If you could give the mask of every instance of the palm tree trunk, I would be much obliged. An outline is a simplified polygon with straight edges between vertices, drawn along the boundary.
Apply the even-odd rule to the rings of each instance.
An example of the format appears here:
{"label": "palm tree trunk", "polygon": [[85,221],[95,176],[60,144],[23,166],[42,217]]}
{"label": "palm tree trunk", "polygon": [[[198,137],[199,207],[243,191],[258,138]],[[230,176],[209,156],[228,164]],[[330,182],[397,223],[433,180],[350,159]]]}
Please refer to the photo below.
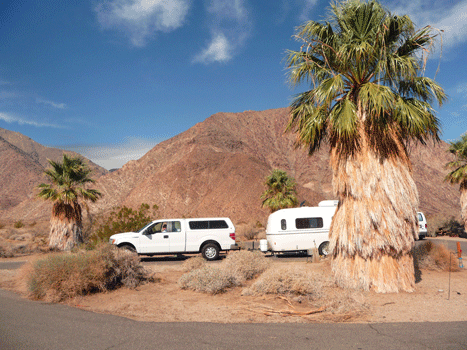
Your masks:
{"label": "palm tree trunk", "polygon": [[54,206],[51,219],[51,229],[49,235],[49,248],[64,251],[69,251],[78,244],[83,242],[81,213],[81,209],[79,206],[60,203],[55,203]]}
{"label": "palm tree trunk", "polygon": [[467,181],[462,181],[460,185],[460,195],[461,213],[461,217],[464,223],[464,228],[467,233]]}
{"label": "palm tree trunk", "polygon": [[344,155],[335,148],[331,152],[331,164],[333,168],[333,190],[339,200],[339,204],[330,228],[330,239],[332,274],[337,284],[342,287],[376,291],[382,293],[405,291],[410,292],[414,290],[415,279],[412,249],[414,245],[414,239],[418,237],[416,210],[418,206],[418,193],[412,176],[410,162],[405,148],[398,138],[386,132],[386,136],[377,135],[366,127],[361,127],[359,148],[355,153]]}

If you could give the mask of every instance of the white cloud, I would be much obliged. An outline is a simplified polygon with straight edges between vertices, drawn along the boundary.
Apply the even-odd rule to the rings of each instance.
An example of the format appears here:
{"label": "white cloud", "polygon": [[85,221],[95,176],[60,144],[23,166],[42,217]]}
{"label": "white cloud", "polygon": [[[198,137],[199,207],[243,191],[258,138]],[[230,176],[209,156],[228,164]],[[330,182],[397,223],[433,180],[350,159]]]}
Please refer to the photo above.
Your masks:
{"label": "white cloud", "polygon": [[223,33],[217,33],[212,40],[208,47],[195,57],[193,61],[196,62],[204,63],[221,62],[225,62],[231,59],[232,57],[230,50],[231,47],[227,39]]}
{"label": "white cloud", "polygon": [[310,13],[313,8],[317,5],[318,1],[319,0],[305,0],[304,3],[304,7],[301,14],[300,14],[299,19],[302,23],[303,22],[310,20]]}
{"label": "white cloud", "polygon": [[9,114],[1,112],[0,113],[0,120],[2,120],[8,123],[16,123],[20,125],[28,125],[38,127],[47,127],[58,128],[62,128],[64,127],[58,125],[44,122],[39,122],[31,120],[26,119]]}
{"label": "white cloud", "polygon": [[148,40],[155,35],[157,31],[169,32],[179,28],[184,22],[191,4],[191,0],[112,0],[99,3],[95,9],[99,23],[105,29],[113,29],[123,31],[129,37],[132,44],[139,47],[144,46]]}
{"label": "white cloud", "polygon": [[64,146],[57,146],[60,148],[74,151],[84,156],[99,165],[109,170],[111,169],[120,168],[129,161],[139,159],[161,141],[158,141],[144,138],[128,137],[121,142],[116,144],[100,145],[86,145]]}
{"label": "white cloud", "polygon": [[211,35],[210,41],[202,51],[193,58],[193,63],[203,63],[207,64],[215,62],[226,62],[232,59],[245,42],[249,36],[251,31],[251,25],[248,12],[243,0],[211,0],[207,6],[207,10],[209,15]]}
{"label": "white cloud", "polygon": [[0,99],[3,100],[11,99],[16,98],[19,96],[18,94],[14,92],[4,91],[0,91]]}
{"label": "white cloud", "polygon": [[36,102],[51,106],[58,109],[64,109],[66,108],[66,104],[64,103],[57,103],[52,101],[46,100],[40,98],[36,98]]}
{"label": "white cloud", "polygon": [[444,48],[451,48],[467,41],[467,0],[458,1],[455,5],[449,2],[418,0],[406,1],[399,0],[395,1],[388,1],[384,2],[393,13],[400,15],[406,14],[410,16],[418,28],[428,25],[443,31],[442,38]]}

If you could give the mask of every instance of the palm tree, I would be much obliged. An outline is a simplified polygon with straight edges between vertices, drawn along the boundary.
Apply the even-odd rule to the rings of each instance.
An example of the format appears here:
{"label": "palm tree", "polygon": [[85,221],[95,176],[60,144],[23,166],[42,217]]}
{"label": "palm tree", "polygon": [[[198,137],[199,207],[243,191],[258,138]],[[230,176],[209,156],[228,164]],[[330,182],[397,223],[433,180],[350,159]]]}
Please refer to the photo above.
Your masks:
{"label": "palm tree", "polygon": [[51,221],[51,227],[49,235],[49,246],[51,249],[70,250],[77,244],[83,242],[82,229],[82,212],[79,200],[95,202],[101,196],[100,192],[94,189],[85,188],[86,184],[95,182],[89,176],[91,171],[80,157],[72,157],[64,154],[61,163],[48,160],[52,168],[44,171],[45,174],[52,183],[48,184],[43,183],[38,186],[39,192],[38,197],[47,200],[53,201]]}
{"label": "palm tree", "polygon": [[462,220],[464,221],[464,226],[467,232],[467,133],[461,136],[460,140],[450,143],[450,147],[447,151],[455,156],[455,160],[447,163],[446,166],[447,168],[454,169],[446,176],[445,180],[452,184],[459,184],[460,195],[461,213]]}
{"label": "palm tree", "polygon": [[296,206],[298,202],[296,195],[295,182],[293,178],[289,178],[286,172],[275,168],[268,177],[267,176],[264,184],[267,188],[261,197],[263,201],[261,206],[270,208],[271,212],[277,211],[277,210]]}
{"label": "palm tree", "polygon": [[291,103],[291,115],[287,129],[297,133],[296,146],[307,146],[310,155],[324,143],[330,144],[330,162],[333,172],[333,190],[339,202],[330,230],[330,241],[332,273],[337,284],[346,288],[372,289],[379,292],[413,291],[415,283],[412,251],[414,239],[418,236],[416,214],[418,195],[406,146],[411,142],[424,143],[430,139],[439,140],[439,123],[430,104],[436,101],[441,105],[446,98],[444,91],[436,82],[422,75],[426,59],[436,36],[430,26],[416,31],[409,16],[393,16],[376,1],[349,0],[332,4],[329,20],[322,23],[310,21],[297,28],[296,38],[304,43],[299,51],[288,51],[287,64],[292,85],[311,83],[311,89],[297,95]]}

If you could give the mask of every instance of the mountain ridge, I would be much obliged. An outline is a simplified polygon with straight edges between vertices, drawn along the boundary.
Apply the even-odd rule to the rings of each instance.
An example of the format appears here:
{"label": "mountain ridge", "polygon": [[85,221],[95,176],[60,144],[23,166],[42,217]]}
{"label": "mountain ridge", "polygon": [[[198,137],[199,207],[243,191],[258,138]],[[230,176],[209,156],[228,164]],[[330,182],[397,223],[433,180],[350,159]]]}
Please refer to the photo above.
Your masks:
{"label": "mountain ridge", "polygon": [[[262,111],[248,111],[237,113],[219,112],[183,132],[158,144],[139,159],[126,163],[121,169],[98,176],[93,186],[103,193],[103,197],[89,207],[93,213],[107,212],[118,206],[139,207],[141,203],[155,204],[159,205],[158,217],[169,217],[229,216],[235,224],[266,224],[269,211],[261,206],[261,195],[265,189],[264,184],[265,177],[274,169],[284,170],[296,180],[299,203],[305,201],[307,205],[316,205],[320,200],[334,199],[331,180],[332,172],[329,163],[329,147],[325,145],[310,157],[305,149],[295,149],[295,133],[284,133],[289,117],[289,108],[282,108]],[[420,196],[420,205],[418,209],[428,216],[457,216],[460,211],[458,188],[443,182],[445,174],[444,164],[452,158],[447,152],[448,143],[411,146],[409,150],[412,163],[414,177]],[[44,220],[49,218],[50,211],[45,204],[39,204],[30,193],[22,193],[24,200],[9,209],[5,207],[0,212],[3,218]],[[37,173],[36,164],[31,157],[28,170],[33,175]],[[16,156],[24,162],[24,154],[20,152]],[[0,188],[2,197],[5,191]]]}

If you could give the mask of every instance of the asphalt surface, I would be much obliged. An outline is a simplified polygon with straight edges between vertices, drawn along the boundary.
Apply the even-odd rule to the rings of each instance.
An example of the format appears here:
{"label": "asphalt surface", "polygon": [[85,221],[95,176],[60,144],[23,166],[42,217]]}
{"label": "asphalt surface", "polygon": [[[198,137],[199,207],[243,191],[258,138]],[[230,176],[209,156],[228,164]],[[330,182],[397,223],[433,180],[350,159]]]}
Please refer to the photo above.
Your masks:
{"label": "asphalt surface", "polygon": [[[185,255],[180,255],[154,256],[150,257],[146,256],[141,256],[142,263],[146,266],[150,266],[155,264],[162,265],[176,265],[193,256],[199,256],[199,254],[187,254]],[[292,253],[271,255],[271,253],[267,253],[266,256],[278,262],[296,262],[305,261],[310,258],[303,254],[296,254]],[[438,244],[445,244],[450,250],[457,251],[457,240],[446,240],[426,238],[415,242],[416,245],[420,245],[430,240]],[[467,240],[463,239],[460,239],[463,258],[463,263],[467,268]],[[225,256],[225,254],[221,253],[220,257],[221,261]],[[215,264],[220,261],[215,261],[213,262],[209,262],[209,264]],[[452,257],[456,260],[457,255]],[[0,262],[0,269],[2,268]]]}
{"label": "asphalt surface", "polygon": [[426,349],[467,350],[467,322],[435,323],[343,324],[225,324],[203,323],[168,323],[140,322],[116,316],[94,313],[58,304],[47,304],[23,299],[11,292],[0,290],[0,350],[35,349],[61,350],[66,349],[117,349],[165,349],[169,350],[182,349],[285,349],[289,350],[318,349],[376,349],[381,350]]}

